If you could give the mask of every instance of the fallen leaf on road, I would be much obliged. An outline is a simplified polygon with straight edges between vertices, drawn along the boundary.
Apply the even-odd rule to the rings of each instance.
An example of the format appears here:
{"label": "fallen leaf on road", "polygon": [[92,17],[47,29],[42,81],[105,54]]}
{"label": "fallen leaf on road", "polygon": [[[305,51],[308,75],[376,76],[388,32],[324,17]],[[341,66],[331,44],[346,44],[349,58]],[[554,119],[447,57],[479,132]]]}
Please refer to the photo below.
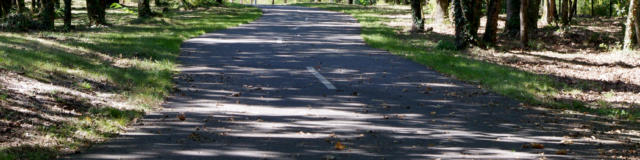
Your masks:
{"label": "fallen leaf on road", "polygon": [[543,144],[535,143],[529,143],[531,144],[526,144],[522,145],[522,148],[529,148],[540,149],[544,149],[544,145]]}
{"label": "fallen leaf on road", "polygon": [[177,115],[177,118],[182,121],[185,121],[186,119],[186,117],[184,113],[181,113]]}
{"label": "fallen leaf on road", "polygon": [[565,155],[569,152],[567,150],[561,149],[559,150],[558,151],[557,149],[556,154],[563,155]]}
{"label": "fallen leaf on road", "polygon": [[338,142],[335,143],[334,148],[337,150],[343,150],[347,147],[346,146],[342,144],[338,141]]}
{"label": "fallen leaf on road", "polygon": [[233,93],[229,96],[238,97],[242,94],[239,92],[235,92],[237,93]]}

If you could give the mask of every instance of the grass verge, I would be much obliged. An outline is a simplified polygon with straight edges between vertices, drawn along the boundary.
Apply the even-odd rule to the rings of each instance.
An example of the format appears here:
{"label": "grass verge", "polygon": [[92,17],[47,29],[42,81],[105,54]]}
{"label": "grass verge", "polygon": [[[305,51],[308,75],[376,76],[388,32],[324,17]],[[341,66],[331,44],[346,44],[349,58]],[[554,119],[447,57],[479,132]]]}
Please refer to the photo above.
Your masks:
{"label": "grass verge", "polygon": [[[10,123],[31,128],[22,130],[13,140],[21,140],[26,142],[0,146],[0,159],[53,159],[61,154],[73,152],[85,145],[115,135],[134,119],[142,116],[144,112],[159,106],[174,87],[172,80],[175,73],[181,44],[184,40],[209,32],[250,22],[261,16],[260,9],[240,5],[230,4],[225,7],[215,7],[190,11],[180,11],[165,13],[163,17],[144,19],[137,19],[135,14],[117,10],[108,10],[107,21],[113,24],[108,27],[91,28],[81,25],[86,24],[86,15],[81,11],[75,14],[73,24],[77,25],[77,29],[71,32],[48,31],[21,33],[0,32],[0,71],[9,71],[42,83],[64,88],[65,92],[99,94],[110,94],[126,103],[128,107],[95,105],[88,100],[55,92],[39,96],[52,98],[51,103],[60,105],[67,104],[74,108],[67,111],[75,114],[53,113],[47,104],[35,106],[18,103],[20,95],[0,89],[2,97],[0,101],[0,128]],[[30,108],[32,112],[24,112],[19,108]],[[57,119],[39,116],[43,114]],[[42,101],[35,96],[34,101]],[[27,135],[37,135],[38,139]]]}
{"label": "grass verge", "polygon": [[557,94],[561,91],[584,92],[600,88],[600,83],[584,80],[570,85],[557,80],[554,76],[536,74],[509,67],[468,58],[464,53],[450,49],[454,48],[451,36],[434,33],[428,33],[424,35],[414,35],[404,32],[398,27],[391,27],[385,24],[393,21],[387,15],[410,14],[409,10],[353,5],[321,3],[299,3],[294,5],[318,8],[350,14],[362,25],[362,36],[367,44],[375,48],[386,50],[396,55],[400,55],[429,67],[439,72],[469,83],[482,85],[482,87],[531,105],[538,105],[589,113],[616,118],[635,120],[640,115],[640,111],[636,109],[622,109],[603,106],[593,107],[585,102],[575,99],[558,98]]}

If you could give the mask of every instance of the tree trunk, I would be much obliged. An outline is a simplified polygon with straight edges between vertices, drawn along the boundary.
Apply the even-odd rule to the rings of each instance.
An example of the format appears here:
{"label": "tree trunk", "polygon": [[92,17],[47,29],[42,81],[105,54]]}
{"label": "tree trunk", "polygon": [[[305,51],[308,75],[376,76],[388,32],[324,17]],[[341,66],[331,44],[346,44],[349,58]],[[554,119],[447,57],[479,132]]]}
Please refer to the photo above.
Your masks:
{"label": "tree trunk", "polygon": [[16,0],[16,10],[18,13],[22,13],[22,12],[26,11],[25,2],[24,0]]}
{"label": "tree trunk", "polygon": [[456,48],[461,49],[467,47],[469,43],[476,44],[479,42],[477,32],[479,27],[479,23],[481,4],[481,0],[454,0],[454,14],[456,43]]}
{"label": "tree trunk", "polygon": [[4,1],[0,1],[0,17],[4,17],[8,15],[10,12],[12,5],[13,1],[9,1],[5,0]]}
{"label": "tree trunk", "polygon": [[541,0],[528,0],[528,2],[527,7],[528,5],[527,12],[527,25],[526,25],[528,33],[534,33],[537,29],[537,24],[539,15],[540,5]]}
{"label": "tree trunk", "polygon": [[348,0],[348,4],[353,4],[354,0]]}
{"label": "tree trunk", "polygon": [[470,22],[469,21],[470,26],[469,30],[471,41],[472,43],[477,44],[477,42],[479,42],[478,34],[478,30],[480,25],[480,18],[482,15],[481,8],[482,10],[482,0],[470,0],[468,7],[470,7],[469,11],[472,11],[468,13],[465,12],[465,16]]}
{"label": "tree trunk", "polygon": [[572,1],[571,6],[568,20],[569,20],[570,23],[577,12],[577,5],[578,1],[577,0],[573,0],[573,3]]}
{"label": "tree trunk", "polygon": [[150,17],[152,16],[152,12],[150,8],[150,0],[139,0],[138,3],[138,17],[141,18]]}
{"label": "tree trunk", "polygon": [[542,15],[543,22],[549,25],[554,24],[552,23],[556,22],[556,17],[555,4],[555,0],[542,0],[544,4],[543,7],[543,17]]}
{"label": "tree trunk", "polygon": [[455,40],[456,48],[458,49],[462,49],[467,47],[467,41],[465,37],[464,29],[466,25],[464,15],[463,16],[462,0],[453,0],[453,8],[455,28]]}
{"label": "tree trunk", "polygon": [[436,22],[438,23],[442,23],[448,20],[448,16],[450,1],[448,0],[434,0],[433,2],[435,3],[434,8],[434,10],[432,14],[435,19]]}
{"label": "tree trunk", "polygon": [[72,6],[71,0],[64,0],[64,28],[67,29],[71,29],[72,25],[71,27],[72,14],[71,9],[72,11],[71,4]]}
{"label": "tree trunk", "polygon": [[522,46],[522,48],[526,48],[527,47],[528,39],[528,28],[530,27],[526,24],[530,22],[527,20],[529,16],[526,14],[529,14],[528,9],[528,4],[530,0],[523,0],[521,1],[520,14],[520,42]]}
{"label": "tree trunk", "polygon": [[36,5],[35,0],[31,0],[31,7],[32,13],[36,13]]}
{"label": "tree trunk", "polygon": [[570,0],[562,0],[561,5],[561,18],[562,24],[563,26],[567,26],[569,23],[569,6],[568,1]]}
{"label": "tree trunk", "polygon": [[548,0],[549,4],[549,18],[551,18],[551,21],[555,23],[557,26],[558,16],[557,8],[556,4],[556,0]]}
{"label": "tree trunk", "polygon": [[613,0],[609,0],[609,17],[612,17],[613,15]]}
{"label": "tree trunk", "polygon": [[106,2],[103,0],[88,0],[86,1],[87,7],[87,11],[90,25],[106,25],[106,24],[105,13],[106,15],[105,8]]}
{"label": "tree trunk", "polygon": [[487,6],[487,16],[486,27],[485,32],[483,37],[483,41],[488,44],[495,44],[496,42],[497,24],[501,7],[501,0],[490,0]]}
{"label": "tree trunk", "polygon": [[520,19],[519,15],[520,9],[520,0],[507,0],[507,17],[505,29],[505,33],[509,35],[510,36],[514,36],[518,34],[520,29]]}
{"label": "tree trunk", "polygon": [[41,17],[40,19],[43,29],[49,30],[54,28],[55,12],[55,7],[54,0],[42,0],[43,6],[44,7],[40,15]]}
{"label": "tree trunk", "polygon": [[61,5],[60,0],[54,0],[54,5],[56,9],[61,7],[60,5],[60,3]]}
{"label": "tree trunk", "polygon": [[634,24],[637,20],[638,8],[638,0],[630,0],[629,10],[628,12],[627,19],[625,25],[625,32],[623,46],[624,50],[631,50],[633,46],[632,42],[634,38],[634,32],[633,34],[634,28]]}
{"label": "tree trunk", "polygon": [[412,17],[413,22],[412,24],[411,31],[414,32],[423,32],[424,30],[425,21],[422,9],[422,5],[421,3],[425,0],[413,0],[411,1]]}
{"label": "tree trunk", "polygon": [[591,6],[590,11],[591,17],[595,17],[594,10],[594,0],[591,0],[591,4],[590,8]]}

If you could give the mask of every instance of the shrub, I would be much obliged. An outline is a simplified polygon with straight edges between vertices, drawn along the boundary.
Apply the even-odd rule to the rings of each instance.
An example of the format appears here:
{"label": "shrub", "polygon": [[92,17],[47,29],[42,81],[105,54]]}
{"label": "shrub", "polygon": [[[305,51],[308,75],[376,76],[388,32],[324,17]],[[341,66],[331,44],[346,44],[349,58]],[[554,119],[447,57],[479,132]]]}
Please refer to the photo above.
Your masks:
{"label": "shrub", "polygon": [[0,29],[6,31],[28,31],[26,30],[37,28],[38,24],[37,22],[33,20],[31,15],[26,13],[13,13],[2,19],[0,25]]}

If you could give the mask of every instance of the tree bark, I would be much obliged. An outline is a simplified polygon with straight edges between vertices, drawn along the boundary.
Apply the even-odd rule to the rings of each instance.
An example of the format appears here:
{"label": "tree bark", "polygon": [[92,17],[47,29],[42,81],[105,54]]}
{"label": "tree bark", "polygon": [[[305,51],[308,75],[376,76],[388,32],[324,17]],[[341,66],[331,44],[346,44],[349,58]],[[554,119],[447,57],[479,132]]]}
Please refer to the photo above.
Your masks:
{"label": "tree bark", "polygon": [[528,0],[527,9],[527,25],[526,25],[528,33],[534,33],[537,29],[537,24],[539,16],[540,4],[541,1],[539,0]]}
{"label": "tree bark", "polygon": [[71,23],[72,18],[72,14],[71,9],[72,11],[71,4],[72,6],[71,0],[64,0],[64,28],[66,29],[70,29],[72,28]]}
{"label": "tree bark", "polygon": [[9,1],[5,0],[6,1],[0,1],[0,17],[4,17],[8,15],[10,12],[12,5],[13,1]]}
{"label": "tree bark", "polygon": [[571,6],[568,20],[570,23],[577,12],[577,2],[578,4],[577,0],[573,0],[573,3],[572,1]]}
{"label": "tree bark", "polygon": [[591,6],[590,11],[591,17],[595,17],[594,10],[594,0],[591,0],[591,4],[590,8]]}
{"label": "tree bark", "polygon": [[138,17],[141,18],[150,17],[152,16],[152,12],[150,8],[150,0],[139,0],[138,3]]}
{"label": "tree bark", "polygon": [[434,10],[432,14],[435,19],[436,22],[438,23],[442,23],[448,20],[449,17],[448,16],[450,1],[448,0],[434,0],[433,2],[435,3],[434,8]]}
{"label": "tree bark", "polygon": [[55,7],[54,0],[42,0],[43,6],[44,7],[40,15],[41,17],[41,19],[40,19],[43,29],[49,30],[54,28],[55,12]]}
{"label": "tree bark", "polygon": [[465,37],[464,29],[466,25],[464,15],[463,16],[462,0],[453,0],[453,8],[455,28],[455,40],[456,48],[458,49],[462,49],[467,47],[467,41]]}
{"label": "tree bark", "polygon": [[542,18],[543,22],[549,25],[554,24],[552,23],[556,22],[555,0],[542,0],[544,5],[543,6],[543,14]]}
{"label": "tree bark", "polygon": [[424,30],[425,21],[422,9],[422,2],[425,0],[413,0],[411,1],[412,17],[413,22],[411,28],[412,32],[423,32]]}
{"label": "tree bark", "polygon": [[454,0],[454,13],[456,44],[456,48],[461,49],[466,48],[470,44],[476,44],[479,42],[477,32],[479,27],[479,23],[481,4],[481,0]]}
{"label": "tree bark", "polygon": [[106,2],[103,0],[88,0],[86,1],[87,7],[87,11],[90,25],[106,25],[107,23],[106,24],[105,13],[106,15],[105,8]]}
{"label": "tree bark", "polygon": [[25,5],[25,1],[23,0],[16,0],[16,11],[19,13],[21,13],[25,11],[26,9]]}
{"label": "tree bark", "polygon": [[623,44],[623,49],[626,50],[631,50],[633,46],[632,42],[634,38],[634,26],[637,18],[638,10],[638,0],[630,0],[629,10],[628,12],[627,19],[625,25],[625,32]]}
{"label": "tree bark", "polygon": [[505,29],[505,33],[512,37],[518,34],[520,29],[520,19],[519,15],[520,9],[520,0],[507,0],[507,17]]}
{"label": "tree bark", "polygon": [[472,12],[466,13],[465,11],[465,16],[469,22],[470,26],[469,30],[471,41],[472,43],[477,44],[477,42],[479,42],[478,34],[478,30],[480,25],[480,21],[482,5],[482,0],[469,0],[472,2],[468,2],[469,4],[470,9],[467,9]]}
{"label": "tree bark", "polygon": [[485,32],[483,37],[483,41],[488,44],[495,44],[496,42],[497,24],[499,16],[499,14],[501,6],[501,0],[490,0],[487,6],[487,16],[486,27]]}
{"label": "tree bark", "polygon": [[569,23],[569,6],[568,1],[570,0],[562,0],[561,5],[561,18],[562,24],[563,26],[567,26]]}
{"label": "tree bark", "polygon": [[551,22],[554,22],[557,26],[558,16],[556,4],[556,0],[548,0],[549,6],[548,6],[549,11],[548,20],[551,19],[550,23]]}
{"label": "tree bark", "polygon": [[526,48],[527,47],[528,39],[528,28],[530,27],[527,27],[528,19],[527,21],[528,15],[526,14],[530,13],[528,11],[528,6],[529,0],[523,0],[521,1],[520,14],[520,42],[522,46],[522,48]]}

